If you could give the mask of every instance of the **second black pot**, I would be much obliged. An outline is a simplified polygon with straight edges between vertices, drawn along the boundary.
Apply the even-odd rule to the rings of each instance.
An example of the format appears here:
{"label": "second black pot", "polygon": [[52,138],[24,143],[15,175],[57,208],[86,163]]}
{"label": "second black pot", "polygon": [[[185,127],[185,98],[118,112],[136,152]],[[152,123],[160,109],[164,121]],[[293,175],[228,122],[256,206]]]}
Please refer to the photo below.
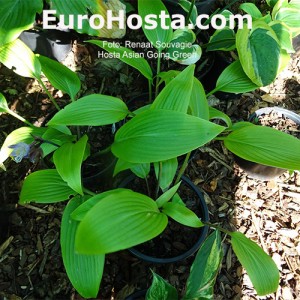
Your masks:
{"label": "second black pot", "polygon": [[[251,177],[255,179],[265,180],[269,180],[281,175],[287,170],[285,169],[279,168],[260,164],[246,160],[238,156],[234,155],[235,162]],[[284,117],[290,119],[296,123],[300,125],[300,116],[292,111],[278,107],[267,107],[258,110],[250,116],[249,121],[253,122],[257,118],[262,115],[266,114],[270,114],[272,112],[276,112],[279,117]]]}
{"label": "second black pot", "polygon": [[[183,260],[187,258],[193,254],[198,250],[205,239],[207,235],[208,231],[208,225],[198,229],[198,234],[196,242],[188,249],[177,255],[171,257],[167,257],[163,254],[160,256],[156,256],[152,254],[148,253],[142,253],[138,246],[129,249],[130,252],[140,259],[148,262],[161,264],[164,263],[172,263]],[[204,199],[203,195],[197,187],[186,176],[182,176],[182,181],[181,185],[182,185],[190,191],[184,195],[181,195],[183,201],[188,201],[193,197],[189,194],[191,193],[195,194],[192,196],[197,199],[195,204],[199,210],[200,219],[204,222],[209,222],[209,215],[208,208]],[[121,183],[119,187],[127,187],[137,178],[133,175],[128,177]],[[164,243],[163,237],[160,236],[155,238],[157,242],[158,241]],[[183,234],[182,231],[178,231],[177,234]],[[180,225],[182,228],[188,226]],[[141,244],[145,246],[147,243]],[[180,193],[180,187],[179,190]]]}

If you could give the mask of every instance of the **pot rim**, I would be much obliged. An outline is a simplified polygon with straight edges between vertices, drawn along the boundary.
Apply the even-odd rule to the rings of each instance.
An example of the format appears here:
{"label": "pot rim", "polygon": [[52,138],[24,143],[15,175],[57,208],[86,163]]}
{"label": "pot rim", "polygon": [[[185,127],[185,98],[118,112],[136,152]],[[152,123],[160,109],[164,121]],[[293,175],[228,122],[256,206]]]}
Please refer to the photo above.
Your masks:
{"label": "pot rim", "polygon": [[[183,253],[174,257],[160,258],[144,254],[139,251],[133,247],[128,249],[131,253],[140,259],[147,262],[159,264],[174,263],[185,259],[194,254],[198,250],[208,234],[209,226],[204,226],[200,228],[199,237],[196,243],[189,249]],[[201,219],[202,221],[207,222],[209,221],[209,213],[208,208],[203,195],[199,188],[187,177],[184,174],[181,178],[184,183],[188,186],[195,192],[198,197],[199,201],[200,209],[203,215]],[[118,187],[124,187],[137,176],[133,175],[126,178],[121,183]]]}
{"label": "pot rim", "polygon": [[249,116],[249,121],[253,121],[254,118],[262,115],[263,114],[267,114],[272,112],[273,111],[277,113],[281,117],[285,116],[293,121],[298,124],[300,124],[300,115],[291,110],[286,109],[278,106],[273,106],[275,107],[269,107],[261,108],[257,110]]}

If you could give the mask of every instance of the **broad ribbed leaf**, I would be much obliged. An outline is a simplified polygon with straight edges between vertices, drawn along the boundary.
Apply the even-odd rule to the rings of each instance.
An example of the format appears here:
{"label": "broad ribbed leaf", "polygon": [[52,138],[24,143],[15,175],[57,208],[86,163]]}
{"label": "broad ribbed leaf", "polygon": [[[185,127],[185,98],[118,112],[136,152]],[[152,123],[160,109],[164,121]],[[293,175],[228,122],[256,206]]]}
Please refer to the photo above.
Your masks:
{"label": "broad ribbed leaf", "polygon": [[9,109],[6,99],[2,93],[0,93],[0,112],[4,112],[4,113],[9,111]]}
{"label": "broad ribbed leaf", "polygon": [[133,50],[123,47],[117,47],[113,44],[112,43],[108,44],[108,43],[104,41],[94,40],[90,40],[86,42],[88,42],[96,45],[102,48],[111,53],[117,58],[134,68],[138,70],[141,74],[147,78],[147,79],[152,80],[153,74],[150,66],[146,59],[142,57],[137,57],[138,55]]}
{"label": "broad ribbed leaf", "polygon": [[232,63],[221,73],[221,74],[218,79],[214,91],[220,91],[234,93],[239,93],[248,92],[254,90],[258,88],[258,86],[252,82],[248,76],[245,73],[241,65],[240,61],[236,61]]}
{"label": "broad ribbed leaf", "polygon": [[152,270],[153,278],[152,283],[150,287],[147,292],[146,297],[147,300],[176,300],[178,299],[178,295],[176,289],[161,277],[154,272]]}
{"label": "broad ribbed leaf", "polygon": [[[77,32],[81,33],[85,33],[92,36],[96,36],[110,38],[121,38],[125,35],[126,29],[126,7],[123,3],[118,0],[101,1],[97,0],[74,0],[70,1],[60,0],[50,0],[51,9],[56,10],[56,16],[62,15],[64,16],[65,24],[66,25],[72,24],[72,22],[69,23],[69,19],[70,15],[74,15],[74,28]],[[89,25],[89,21],[85,18],[80,24],[78,16],[83,16],[85,15],[89,16],[94,15],[99,15],[105,20],[105,24],[103,24],[102,28],[96,29]],[[112,16],[114,17],[119,16],[119,12],[124,13],[124,21],[116,22],[112,22],[112,27],[110,30],[108,27],[107,19],[108,10],[112,10]],[[94,21],[96,28],[99,24],[99,21],[96,17]]]}
{"label": "broad ribbed leaf", "polygon": [[239,8],[251,16],[253,20],[255,20],[263,17],[261,12],[260,11],[254,3],[242,3]]}
{"label": "broad ribbed leaf", "polygon": [[169,110],[151,109],[136,116],[120,128],[115,137],[115,141],[112,145],[112,151],[117,157],[130,162],[141,163],[154,162],[166,160],[185,154],[201,146],[210,141],[225,129],[225,128],[205,120],[183,113]]}
{"label": "broad ribbed leaf", "polygon": [[214,287],[221,263],[222,262],[223,254],[221,243],[221,237],[219,231],[216,230],[208,236],[204,242],[199,250],[195,259],[191,267],[190,275],[187,280],[187,284],[186,293],[183,299],[185,300],[200,299],[213,299],[214,291]]}
{"label": "broad ribbed leaf", "polygon": [[6,0],[1,2],[0,9],[0,46],[5,44],[11,42],[17,38],[23,30],[29,29],[32,27],[35,20],[36,14],[41,12],[43,7],[43,0],[34,0],[30,1],[26,0]]}
{"label": "broad ribbed leaf", "polygon": [[184,69],[181,73],[168,83],[156,98],[152,104],[150,109],[164,109],[185,112],[187,112],[190,100],[192,90],[194,81],[194,70],[196,66],[192,65]]}
{"label": "broad ribbed leaf", "polygon": [[233,153],[247,160],[262,164],[280,168],[295,170],[300,170],[300,161],[299,157],[300,149],[300,140],[290,135],[269,127],[254,125],[250,125],[236,130],[229,134],[224,140],[225,146]]}
{"label": "broad ribbed leaf", "polygon": [[81,167],[88,139],[89,138],[85,135],[76,143],[66,143],[58,149],[55,152],[53,156],[55,166],[62,179],[67,182],[68,186],[78,193],[83,195],[81,179]]}
{"label": "broad ribbed leaf", "polygon": [[75,97],[79,90],[81,85],[78,75],[62,64],[56,61],[41,55],[39,55],[38,58],[41,63],[42,71],[54,87],[66,93],[70,96],[72,100],[75,100]]}
{"label": "broad ribbed leaf", "polygon": [[[116,193],[120,193],[124,191],[124,189],[120,188],[118,189],[110,190],[96,195],[96,196],[91,197],[84,202],[77,208],[73,211],[71,215],[72,219],[76,220],[77,221],[82,221],[82,220],[91,208],[95,206],[97,204],[103,199],[109,195],[113,194],[115,196],[118,194]],[[86,198],[88,196],[84,196],[86,200]]]}
{"label": "broad ribbed leaf", "polygon": [[26,77],[35,78],[39,79],[41,74],[41,66],[39,61],[32,51],[20,40],[18,39],[6,44],[0,48],[0,62],[4,64],[7,68],[12,69],[16,73],[22,76]]}
{"label": "broad ribbed leaf", "polygon": [[279,272],[277,267],[275,263],[270,256],[269,256],[254,242],[249,239],[240,232],[234,232],[230,234],[232,246],[235,253],[244,268],[245,268],[258,295],[263,296],[271,293],[276,292],[279,284]]}
{"label": "broad ribbed leaf", "polygon": [[207,46],[207,51],[213,51],[217,50],[230,51],[235,49],[236,48],[235,41],[236,39],[234,30],[227,27],[224,28],[220,30],[216,30],[215,32],[210,38],[209,42]]}
{"label": "broad ribbed leaf", "polygon": [[[145,22],[143,22],[143,31],[147,38],[159,52],[165,49],[167,44],[171,41],[173,34],[173,30],[171,26],[171,19],[166,17],[165,21],[166,29],[164,29],[159,25],[154,28],[150,29],[145,28]],[[163,10],[167,16],[169,14],[166,8],[161,0],[138,0],[138,14],[142,17],[143,21],[148,14],[155,15],[157,20],[160,20],[159,16]]]}
{"label": "broad ribbed leaf", "polygon": [[191,110],[191,115],[207,120],[209,120],[209,108],[206,96],[206,94],[202,85],[200,81],[196,78],[194,78],[194,82],[191,95],[189,106],[190,112]]}
{"label": "broad ribbed leaf", "polygon": [[41,136],[46,130],[46,128],[38,128],[26,127],[22,127],[15,130],[8,135],[5,140],[1,148],[0,153],[0,164],[2,164],[9,156],[13,150],[12,148],[9,148],[9,146],[15,145],[21,142],[29,144],[34,141],[33,140],[33,135],[37,136]]}
{"label": "broad ribbed leaf", "polygon": [[137,193],[130,190],[125,190],[116,194],[112,193],[103,199],[91,209],[88,212],[80,223],[78,228],[75,242],[78,252],[89,254],[101,254],[113,252],[131,247],[149,240],[160,234],[165,229],[168,221],[166,215],[162,214],[157,207],[156,203],[150,198],[142,194]]}
{"label": "broad ribbed leaf", "polygon": [[251,80],[258,86],[265,86],[273,82],[277,75],[280,62],[280,46],[276,34],[269,25],[262,21],[255,21],[251,30],[245,27],[237,32],[236,39],[236,45],[240,61],[244,71]]}
{"label": "broad ribbed leaf", "polygon": [[83,201],[82,197],[78,196],[72,199],[65,208],[62,219],[60,240],[63,262],[69,279],[73,286],[82,297],[87,298],[96,298],[98,293],[100,284],[102,277],[104,265],[105,255],[101,254],[95,255],[78,254],[75,249],[75,237],[79,222],[71,218],[72,213]]}
{"label": "broad ribbed leaf", "polygon": [[76,194],[67,184],[60,176],[55,169],[51,169],[47,170],[43,170],[37,171],[29,175],[24,181],[21,192],[19,202],[22,203],[36,202],[37,203],[51,203],[60,202],[69,199],[70,196]]}
{"label": "broad ribbed leaf", "polygon": [[186,226],[194,227],[196,228],[204,226],[197,215],[192,211],[185,206],[181,204],[170,202],[166,202],[163,206],[162,212],[176,221]]}
{"label": "broad ribbed leaf", "polygon": [[48,125],[68,125],[99,126],[111,124],[115,123],[125,118],[128,113],[127,105],[121,100],[117,98],[110,96],[98,94],[93,94],[88,96],[83,97],[72,103],[68,105],[63,109],[55,114],[55,115],[48,123]]}
{"label": "broad ribbed leaf", "polygon": [[280,8],[278,12],[275,14],[274,19],[279,21],[284,22],[284,24],[288,26],[294,37],[298,34],[300,33],[300,20],[299,15],[300,5],[298,2],[298,6],[293,7],[290,2],[289,7]]}
{"label": "broad ribbed leaf", "polygon": [[173,181],[178,168],[178,162],[177,158],[173,158],[171,159],[159,162],[155,162],[154,164],[155,172],[156,177],[159,181],[160,188],[164,191],[170,186]]}

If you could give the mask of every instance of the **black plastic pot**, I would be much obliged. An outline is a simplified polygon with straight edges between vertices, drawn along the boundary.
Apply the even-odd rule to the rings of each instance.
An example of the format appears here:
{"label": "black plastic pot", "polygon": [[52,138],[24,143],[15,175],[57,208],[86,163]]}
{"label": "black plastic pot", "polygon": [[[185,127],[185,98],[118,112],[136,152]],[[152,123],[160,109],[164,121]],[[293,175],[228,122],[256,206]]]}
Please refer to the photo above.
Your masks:
{"label": "black plastic pot", "polygon": [[[135,247],[129,249],[130,252],[137,257],[142,260],[148,262],[160,264],[171,263],[177,262],[185,259],[194,254],[198,250],[205,239],[207,235],[209,227],[205,226],[199,229],[199,235],[197,240],[192,247],[183,253],[179,255],[172,257],[157,257],[145,254],[141,252]],[[184,185],[193,191],[197,197],[197,203],[196,203],[199,208],[200,212],[200,217],[203,222],[209,222],[209,215],[208,208],[202,193],[200,191],[186,176],[182,176],[181,181],[182,179],[182,185]],[[123,188],[128,186],[136,177],[133,175],[126,178],[119,186],[119,187]]]}
{"label": "black plastic pot", "polygon": [[141,300],[145,299],[145,297],[147,293],[147,289],[142,289],[144,290],[140,290],[136,291],[130,295],[125,298],[125,300]]}
{"label": "black plastic pot", "polygon": [[[265,180],[269,180],[281,175],[287,170],[285,169],[268,166],[249,161],[235,155],[234,156],[235,162],[245,171],[246,171],[249,176],[256,179]],[[264,114],[268,114],[273,111],[277,113],[279,117],[283,117],[288,118],[300,125],[300,116],[297,114],[289,110],[278,107],[269,107],[263,108],[258,110],[249,117],[249,120],[252,122],[258,117]]]}
{"label": "black plastic pot", "polygon": [[72,48],[72,38],[73,40],[72,33],[58,30],[36,31],[32,30],[28,30],[21,33],[19,38],[35,53],[43,55],[48,57],[52,59],[56,59],[58,61],[63,61],[71,50]]}
{"label": "black plastic pot", "polygon": [[[93,164],[87,161],[83,163],[82,182],[84,187],[95,190],[97,190],[104,187],[109,188],[113,186],[113,176],[114,168],[116,164],[117,160],[115,156],[111,152],[105,153],[107,154],[102,154],[100,158],[101,162]],[[97,160],[99,161],[99,157]],[[85,174],[84,172],[85,169]]]}

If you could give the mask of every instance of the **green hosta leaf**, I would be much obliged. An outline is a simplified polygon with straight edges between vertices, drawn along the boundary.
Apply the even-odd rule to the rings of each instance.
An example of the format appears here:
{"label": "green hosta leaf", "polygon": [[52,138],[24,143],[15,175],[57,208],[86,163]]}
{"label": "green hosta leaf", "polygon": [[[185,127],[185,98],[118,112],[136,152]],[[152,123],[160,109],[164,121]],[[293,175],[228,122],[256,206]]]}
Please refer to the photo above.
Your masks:
{"label": "green hosta leaf", "polygon": [[277,267],[275,263],[270,256],[269,256],[255,243],[239,232],[234,232],[230,234],[232,246],[235,253],[237,257],[247,272],[255,289],[260,296],[269,294],[274,292],[277,290],[279,283],[279,272]]}
{"label": "green hosta leaf", "polygon": [[155,202],[150,198],[142,194],[137,193],[130,190],[125,190],[116,194],[112,193],[103,199],[91,209],[87,213],[79,225],[76,237],[76,248],[80,253],[93,254],[101,254],[113,252],[131,247],[149,240],[160,234],[164,230],[167,225],[167,218],[164,214],[160,213]]}
{"label": "green hosta leaf", "polygon": [[[56,144],[60,146],[65,143],[75,141],[76,137],[72,135],[71,134],[70,130],[66,127],[65,126],[66,130],[65,133],[61,132],[54,128],[50,127],[48,127],[44,134],[43,133],[42,138],[46,141],[48,141]],[[58,149],[58,147],[52,144],[45,142],[40,146],[43,151],[44,156],[46,156],[52,152]]]}
{"label": "green hosta leaf", "polygon": [[[126,7],[123,3],[118,0],[101,1],[95,0],[74,0],[70,1],[60,0],[50,0],[51,9],[56,10],[56,16],[64,15],[65,25],[69,25],[69,16],[74,14],[74,28],[77,32],[84,33],[92,36],[96,36],[110,38],[122,38],[125,34],[126,25],[122,22],[112,22],[112,28],[110,29],[108,28],[107,17],[107,11],[110,10],[112,11],[112,16],[119,16],[119,11],[124,12],[124,17],[126,14]],[[86,15],[100,15],[104,18],[105,22],[104,26],[100,29],[96,29],[92,28],[89,23],[86,19],[81,22],[82,26],[79,25],[81,24],[77,21],[79,16],[83,16]],[[99,22],[96,17],[95,21],[95,25],[98,26]]]}
{"label": "green hosta leaf", "polygon": [[20,40],[18,39],[6,44],[0,48],[0,62],[4,64],[7,68],[12,69],[16,73],[22,76],[26,77],[35,78],[39,79],[41,74],[41,66],[39,61],[32,51]]}
{"label": "green hosta leaf", "polygon": [[146,297],[147,300],[176,300],[178,299],[178,295],[176,289],[161,277],[154,272],[152,270],[153,278],[152,283],[150,287],[147,292]]}
{"label": "green hosta leaf", "polygon": [[137,176],[144,179],[145,178],[147,177],[150,171],[150,163],[145,163],[141,164],[136,164],[129,169]]}
{"label": "green hosta leaf", "polygon": [[[159,52],[160,52],[166,48],[165,45],[170,42],[172,38],[173,32],[171,25],[171,21],[170,18],[166,18],[165,24],[167,29],[164,29],[160,26],[155,26],[155,28],[147,29],[145,26],[145,22],[143,22],[143,31],[147,38]],[[165,7],[165,6],[161,0],[138,0],[138,14],[142,17],[143,21],[150,11],[151,15],[155,15],[158,20],[161,13],[163,10],[167,16],[169,14]]]}
{"label": "green hosta leaf", "polygon": [[209,119],[219,119],[225,122],[228,127],[231,127],[232,125],[231,119],[224,113],[212,107],[209,107]]}
{"label": "green hosta leaf", "polygon": [[181,181],[161,195],[156,201],[158,208],[160,208],[166,204],[174,195],[177,191],[181,183]]}
{"label": "green hosta leaf", "polygon": [[118,159],[116,164],[115,167],[113,176],[115,176],[122,171],[130,169],[135,175],[141,178],[146,178],[148,175],[150,171],[150,164],[148,163],[145,164],[133,163],[128,162],[121,159]]}
{"label": "green hosta leaf", "polygon": [[219,231],[216,230],[208,236],[204,242],[199,250],[195,259],[191,267],[190,274],[188,278],[187,283],[186,293],[183,299],[185,300],[200,299],[213,299],[214,291],[213,291],[216,280],[223,257],[223,253],[221,243],[221,237]]}
{"label": "green hosta leaf", "polygon": [[191,45],[196,41],[196,36],[192,30],[187,28],[182,29],[178,29],[174,31],[172,39],[170,42],[170,47],[168,47],[167,51],[169,58],[181,64],[188,65],[195,63],[200,59],[202,52],[202,48],[198,45]]}
{"label": "green hosta leaf", "polygon": [[215,90],[213,91],[220,91],[234,93],[241,93],[251,91],[257,89],[259,86],[253,83],[245,73],[241,65],[240,61],[236,61],[232,63],[222,72],[217,81]]}
{"label": "green hosta leaf", "polygon": [[174,179],[176,172],[177,172],[178,164],[177,158],[173,158],[171,159],[159,162],[155,162],[154,164],[155,172],[156,177],[159,181],[160,188],[164,191],[170,186]]}
{"label": "green hosta leaf", "polygon": [[46,130],[46,128],[36,128],[26,127],[22,127],[15,130],[8,135],[5,140],[1,148],[0,153],[0,165],[8,158],[13,150],[13,149],[9,148],[9,146],[17,144],[21,142],[29,144],[34,140],[32,135],[37,136],[42,136],[42,135]]}
{"label": "green hosta leaf", "polygon": [[113,194],[115,197],[118,193],[122,193],[125,189],[123,189],[119,188],[119,189],[110,190],[102,193],[92,197],[90,196],[85,196],[83,197],[85,201],[77,208],[73,211],[71,215],[72,219],[76,220],[77,221],[82,221],[82,220],[91,208],[95,206],[97,204],[103,199],[109,195]]}
{"label": "green hosta leaf", "polygon": [[127,170],[136,165],[135,163],[131,163],[121,159],[118,159],[115,166],[114,171],[113,177],[114,176],[115,176],[121,172],[125,170]]}
{"label": "green hosta leaf", "polygon": [[209,108],[207,100],[205,91],[200,81],[196,78],[194,78],[194,83],[193,85],[189,107],[191,115],[207,120],[209,120]]}
{"label": "green hosta leaf", "polygon": [[293,34],[293,38],[294,37],[300,33],[300,17],[299,19],[300,3],[298,8],[292,8],[290,4],[289,7],[284,8],[280,8],[278,12],[275,14],[274,19],[274,20],[278,20],[282,22],[287,26],[288,26],[290,30]]}
{"label": "green hosta leaf", "polygon": [[230,51],[235,49],[236,48],[235,41],[236,39],[234,30],[227,27],[226,27],[221,30],[216,30],[214,34],[211,36],[209,42],[207,46],[207,51],[213,51],[217,50]]}
{"label": "green hosta leaf", "polygon": [[299,158],[300,148],[300,140],[290,135],[269,127],[255,125],[249,126],[243,127],[229,134],[224,140],[225,146],[233,153],[247,160],[266,165],[287,169],[296,170],[300,170],[300,162]]}
{"label": "green hosta leaf", "polygon": [[163,206],[162,212],[176,221],[184,225],[197,228],[200,227],[204,226],[197,215],[192,211],[186,207],[181,204],[170,202],[166,202]]}
{"label": "green hosta leaf", "polygon": [[163,109],[174,110],[183,112],[187,111],[189,104],[194,81],[194,70],[196,66],[192,65],[184,69],[181,73],[168,83],[156,98],[152,104],[150,109]]}
{"label": "green hosta leaf", "polygon": [[75,194],[75,193],[60,176],[56,170],[48,169],[50,170],[45,170],[37,171],[29,175],[25,180],[23,184],[20,196],[20,203],[36,202],[37,203],[51,203],[60,202],[69,199],[70,196]]}
{"label": "green hosta leaf", "polygon": [[40,55],[39,54],[38,58],[41,64],[42,71],[54,87],[69,95],[73,101],[76,95],[80,89],[81,83],[80,85],[80,80],[77,74],[62,64],[58,62],[44,56]]}
{"label": "green hosta leaf", "polygon": [[67,182],[68,186],[78,193],[83,195],[81,179],[81,167],[84,156],[88,138],[85,134],[76,144],[70,143],[66,143],[58,149],[55,152],[53,157],[56,168],[63,180]]}
{"label": "green hosta leaf", "polygon": [[2,93],[0,93],[0,112],[4,112],[5,113],[9,111],[9,109],[6,99]]}
{"label": "green hosta leaf", "polygon": [[270,23],[269,24],[269,25],[274,31],[277,37],[282,49],[286,50],[289,53],[294,53],[295,51],[293,47],[292,40],[292,36],[289,28],[283,23],[279,21],[274,21]]}
{"label": "green hosta leaf", "polygon": [[180,71],[172,70],[168,70],[170,71],[160,72],[158,75],[161,79],[159,83],[160,85],[163,82],[165,82],[166,85],[170,83],[176,76],[180,74]]}
{"label": "green hosta leaf", "polygon": [[64,211],[61,224],[61,231],[60,240],[63,262],[69,279],[73,286],[82,297],[87,298],[96,298],[98,293],[100,284],[102,277],[104,265],[105,255],[101,254],[95,255],[78,254],[75,249],[75,236],[79,223],[71,218],[72,213],[83,201],[81,196],[75,197],[69,202]]}
{"label": "green hosta leaf", "polygon": [[251,16],[253,20],[259,19],[263,17],[262,14],[255,4],[251,3],[242,3],[239,8]]}
{"label": "green hosta leaf", "polygon": [[55,115],[48,123],[48,125],[68,125],[99,126],[106,125],[115,123],[125,118],[128,113],[127,105],[121,100],[117,98],[110,96],[98,94],[93,94],[88,96],[83,97],[72,103],[68,105],[63,109],[55,114]]}
{"label": "green hosta leaf", "polygon": [[152,80],[153,74],[150,66],[146,59],[142,57],[137,57],[137,53],[130,49],[123,47],[117,47],[104,41],[94,40],[90,40],[86,42],[88,42],[96,45],[102,48],[111,53],[116,57],[127,64],[136,69],[144,76],[149,80]]}
{"label": "green hosta leaf", "polygon": [[43,0],[35,0],[31,1],[23,0],[8,0],[6,1],[1,1],[0,10],[0,46],[5,44],[11,42],[17,38],[23,30],[29,29],[32,27],[35,20],[36,14],[41,12],[43,7]]}
{"label": "green hosta leaf", "polygon": [[276,34],[269,25],[262,21],[255,21],[251,30],[245,27],[237,32],[236,39],[236,45],[240,61],[244,71],[251,80],[258,86],[265,86],[273,82],[277,75],[280,62],[280,46]]}
{"label": "green hosta leaf", "polygon": [[151,109],[136,116],[120,128],[115,137],[115,141],[112,145],[112,152],[118,157],[129,162],[140,163],[154,162],[166,160],[185,154],[201,146],[210,141],[225,129],[225,128],[205,120],[183,113],[175,111],[158,109]]}

